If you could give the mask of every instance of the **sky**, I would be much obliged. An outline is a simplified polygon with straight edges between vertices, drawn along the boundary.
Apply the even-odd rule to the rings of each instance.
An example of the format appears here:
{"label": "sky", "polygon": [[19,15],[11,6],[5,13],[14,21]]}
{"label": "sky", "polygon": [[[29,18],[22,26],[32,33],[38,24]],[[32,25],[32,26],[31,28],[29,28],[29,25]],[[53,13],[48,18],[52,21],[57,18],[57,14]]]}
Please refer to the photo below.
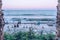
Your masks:
{"label": "sky", "polygon": [[3,9],[20,9],[22,10],[26,9],[24,10],[33,9],[47,9],[51,10],[49,9],[56,10],[57,2],[57,0],[2,0],[3,5],[2,8]]}

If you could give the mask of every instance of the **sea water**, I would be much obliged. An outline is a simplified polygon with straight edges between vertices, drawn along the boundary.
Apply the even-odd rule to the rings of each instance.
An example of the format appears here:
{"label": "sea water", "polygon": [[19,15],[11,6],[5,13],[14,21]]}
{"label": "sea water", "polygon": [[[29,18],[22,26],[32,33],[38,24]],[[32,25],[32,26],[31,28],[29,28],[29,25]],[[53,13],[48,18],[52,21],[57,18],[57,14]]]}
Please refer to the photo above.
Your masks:
{"label": "sea water", "polygon": [[56,16],[56,10],[4,10],[4,15],[7,16],[23,16],[21,15],[26,16],[34,16],[32,15],[39,16],[37,15],[42,16]]}
{"label": "sea water", "polygon": [[[9,17],[15,17],[13,16],[18,17],[20,16],[27,17],[25,16],[29,17],[29,16],[37,18],[36,17],[44,16],[42,17],[46,16],[49,17],[49,16],[53,17],[52,16],[56,17],[57,13],[56,10],[6,10],[2,11],[4,12],[4,18],[8,20],[12,19]],[[8,19],[6,18],[8,15],[9,18]],[[5,19],[5,21],[6,21],[6,20]]]}
{"label": "sea water", "polygon": [[[4,19],[5,19],[5,21],[11,21],[11,17],[14,17],[15,16],[15,17],[19,17],[20,16],[26,17],[27,16],[29,18],[29,15],[32,18],[32,17],[36,18],[36,17],[40,17],[41,15],[42,17],[47,16],[46,18],[50,16],[52,18],[52,15],[55,20],[57,13],[56,10],[5,10],[3,11],[4,12]],[[5,29],[7,29],[7,27],[6,27],[7,25],[5,25]],[[7,17],[9,17],[8,19]],[[45,26],[47,28],[47,26]],[[22,27],[20,27],[21,29]],[[9,24],[8,25],[9,25]],[[10,25],[11,26],[11,25]],[[21,26],[21,25],[20,26]],[[55,28],[55,27],[54,28]],[[11,29],[12,29],[12,28]]]}

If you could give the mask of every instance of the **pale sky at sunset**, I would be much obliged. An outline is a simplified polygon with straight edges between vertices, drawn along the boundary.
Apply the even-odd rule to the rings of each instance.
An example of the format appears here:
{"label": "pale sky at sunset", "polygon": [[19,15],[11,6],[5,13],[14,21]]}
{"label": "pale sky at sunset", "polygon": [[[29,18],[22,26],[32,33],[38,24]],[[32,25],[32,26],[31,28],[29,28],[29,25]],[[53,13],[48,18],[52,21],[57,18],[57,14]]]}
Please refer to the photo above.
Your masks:
{"label": "pale sky at sunset", "polygon": [[1,8],[6,9],[56,9],[57,1],[58,0],[3,0],[3,7]]}

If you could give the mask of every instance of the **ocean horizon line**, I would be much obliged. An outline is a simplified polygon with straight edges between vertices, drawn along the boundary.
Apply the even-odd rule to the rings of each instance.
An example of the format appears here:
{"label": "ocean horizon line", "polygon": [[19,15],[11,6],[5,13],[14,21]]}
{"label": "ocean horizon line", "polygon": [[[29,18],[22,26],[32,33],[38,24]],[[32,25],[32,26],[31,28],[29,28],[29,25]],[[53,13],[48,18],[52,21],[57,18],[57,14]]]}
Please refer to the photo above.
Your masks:
{"label": "ocean horizon line", "polygon": [[[45,11],[46,10],[46,11],[58,11],[54,9],[32,9],[32,10],[38,10],[38,11],[41,11],[42,10],[42,11]],[[13,11],[13,10],[23,10],[23,9],[1,9],[5,11],[5,10],[12,10]],[[30,11],[30,9],[28,9]],[[25,9],[24,10],[25,10]]]}

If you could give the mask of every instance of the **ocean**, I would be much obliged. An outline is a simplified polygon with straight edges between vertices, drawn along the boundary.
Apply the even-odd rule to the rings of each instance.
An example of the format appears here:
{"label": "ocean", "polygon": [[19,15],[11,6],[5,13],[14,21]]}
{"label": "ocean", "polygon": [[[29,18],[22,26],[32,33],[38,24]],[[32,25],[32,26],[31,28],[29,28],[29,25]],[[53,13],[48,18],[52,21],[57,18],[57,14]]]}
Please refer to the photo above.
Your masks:
{"label": "ocean", "polygon": [[4,15],[7,16],[56,16],[56,10],[4,10]]}
{"label": "ocean", "polygon": [[[12,17],[18,17],[23,18],[27,17],[30,18],[28,17],[32,18],[30,17],[34,18],[32,17],[36,18],[41,17],[46,17],[44,16],[48,17],[52,17],[51,18],[53,17],[56,18],[57,13],[56,10],[5,10],[3,11],[4,13],[5,22],[7,20],[9,20],[7,21],[11,20]],[[9,18],[7,18],[7,17],[8,17]]]}
{"label": "ocean", "polygon": [[[50,29],[50,27],[47,25],[48,21],[46,22],[44,20],[48,19],[48,20],[50,19],[56,21],[56,15],[57,15],[57,11],[56,10],[5,10],[3,12],[4,13],[4,20],[5,20],[5,22],[9,22],[9,23],[14,22],[12,19],[12,17],[13,19],[16,18],[15,20],[18,18],[19,18],[18,22],[20,20],[22,23],[26,23],[26,22],[29,23],[28,19],[33,19],[34,21],[32,21],[30,20],[30,22],[34,23],[33,22],[41,22],[41,23],[43,22],[43,23],[46,23],[46,24],[41,24],[41,25],[32,25],[34,27],[38,28],[38,30],[40,30],[39,28],[40,28],[40,26],[42,27],[41,25],[45,26],[45,29]],[[14,24],[6,24],[4,28],[5,29],[4,31],[6,31],[10,29],[8,27],[10,26],[11,31],[12,30],[12,27]],[[21,30],[24,30],[22,29],[25,26],[25,27],[28,26],[27,29],[29,26],[32,26],[30,24],[21,24],[19,28],[21,28],[19,30],[21,29]],[[57,30],[55,29],[56,27],[51,28],[52,31],[54,29],[54,30]],[[40,21],[40,19],[43,19],[43,21]],[[27,20],[24,20],[24,19],[27,19]],[[38,21],[36,21],[38,19]],[[26,27],[25,30],[26,30]],[[50,23],[51,24],[51,22]],[[21,19],[21,20],[20,20]],[[52,21],[53,22],[53,21]],[[55,26],[55,25],[54,25]],[[38,27],[39,26],[39,27]]]}

